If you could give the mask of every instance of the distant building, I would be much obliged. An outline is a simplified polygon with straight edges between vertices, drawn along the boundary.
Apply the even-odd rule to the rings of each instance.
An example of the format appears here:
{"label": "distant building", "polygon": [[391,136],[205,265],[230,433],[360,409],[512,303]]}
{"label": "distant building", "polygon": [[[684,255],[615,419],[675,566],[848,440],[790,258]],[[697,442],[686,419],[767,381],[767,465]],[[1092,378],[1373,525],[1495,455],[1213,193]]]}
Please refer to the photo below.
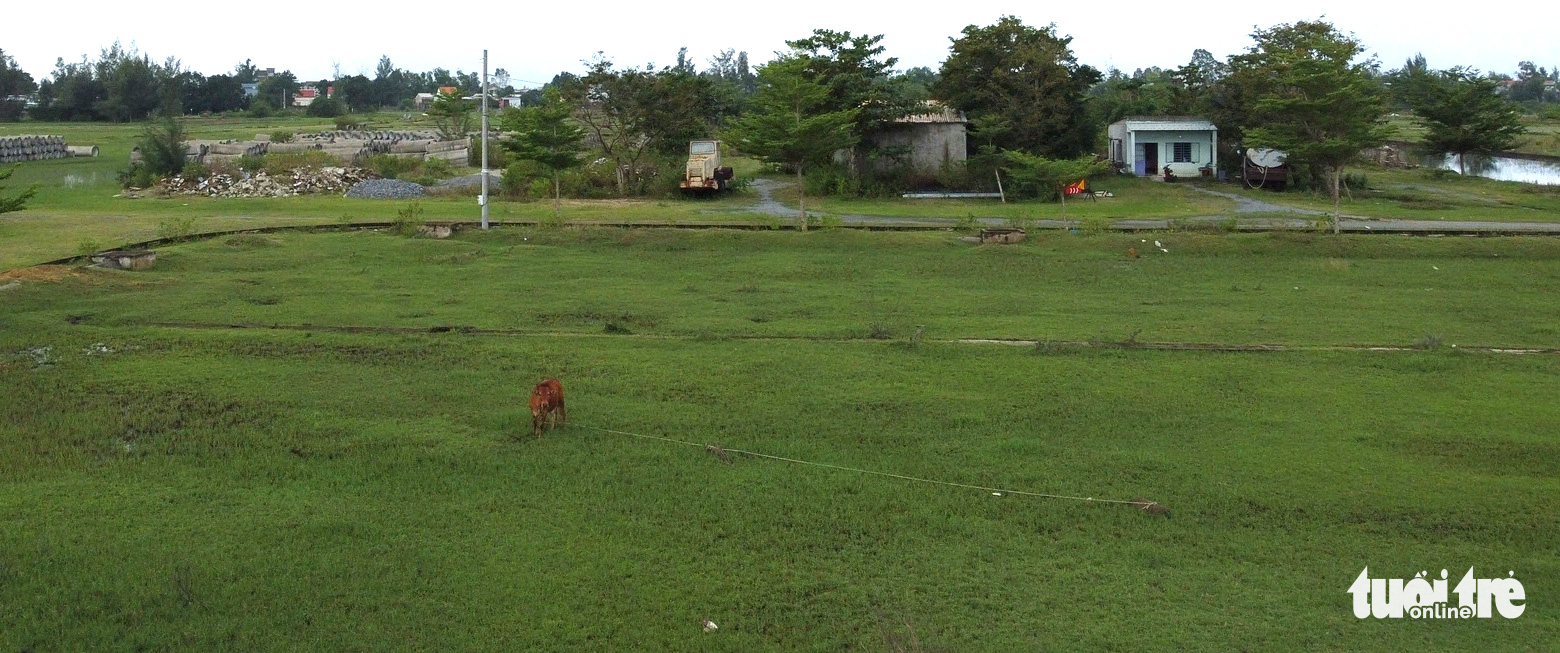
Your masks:
{"label": "distant building", "polygon": [[251,98],[256,97],[258,93],[259,82],[252,82],[250,83],[242,83],[243,92],[246,97]]}
{"label": "distant building", "polygon": [[1138,176],[1158,176],[1167,166],[1175,176],[1197,177],[1207,170],[1211,175],[1217,163],[1217,127],[1208,119],[1196,117],[1129,117],[1108,126],[1110,159],[1120,168],[1129,169]]}
{"label": "distant building", "polygon": [[413,107],[417,110],[425,110],[429,108],[436,97],[434,93],[417,93],[413,100]]}
{"label": "distant building", "polygon": [[317,88],[313,86],[304,86],[299,89],[292,99],[292,106],[297,107],[307,107],[311,105],[320,94]]}
{"label": "distant building", "polygon": [[[905,165],[920,173],[934,173],[948,165],[965,163],[967,156],[967,120],[962,113],[939,102],[929,100],[924,103],[924,112],[897,119],[869,136],[863,147],[857,147],[858,166],[868,169],[886,170],[898,165]],[[868,158],[869,150],[881,152],[898,152],[897,156],[879,156]]]}

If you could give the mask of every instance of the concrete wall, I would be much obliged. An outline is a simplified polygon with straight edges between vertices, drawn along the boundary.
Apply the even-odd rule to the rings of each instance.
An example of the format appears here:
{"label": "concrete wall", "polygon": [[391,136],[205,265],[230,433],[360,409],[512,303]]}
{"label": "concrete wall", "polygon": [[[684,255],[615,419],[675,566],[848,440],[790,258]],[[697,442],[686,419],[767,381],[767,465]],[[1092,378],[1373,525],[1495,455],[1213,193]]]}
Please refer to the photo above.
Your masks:
{"label": "concrete wall", "polygon": [[[872,139],[872,145],[878,147],[909,147],[911,152],[906,162],[919,172],[934,173],[948,163],[961,164],[967,159],[966,126],[962,123],[899,123],[889,127]],[[885,157],[861,163],[873,170],[885,170],[892,166],[893,161]],[[858,152],[865,152],[866,148],[858,148]]]}
{"label": "concrete wall", "polygon": [[[1128,142],[1132,143],[1132,153],[1133,169],[1136,174],[1152,176],[1160,174],[1167,164],[1176,176],[1193,177],[1200,175],[1200,168],[1213,166],[1216,161],[1215,141],[1217,132],[1207,131],[1138,131],[1131,134]],[[1173,147],[1174,143],[1191,143],[1191,162],[1173,162]],[[1156,161],[1144,161],[1144,143],[1158,143],[1158,156]]]}

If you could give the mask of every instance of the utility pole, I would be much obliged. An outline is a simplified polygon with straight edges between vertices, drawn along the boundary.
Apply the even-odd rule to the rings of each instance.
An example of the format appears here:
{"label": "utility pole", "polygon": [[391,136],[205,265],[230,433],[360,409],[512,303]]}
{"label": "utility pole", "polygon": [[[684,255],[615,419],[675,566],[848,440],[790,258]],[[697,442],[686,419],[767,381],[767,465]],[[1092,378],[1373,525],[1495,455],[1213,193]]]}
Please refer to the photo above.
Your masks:
{"label": "utility pole", "polygon": [[489,83],[488,74],[488,51],[484,48],[483,55],[483,65],[481,117],[482,125],[481,158],[481,195],[478,202],[481,207],[481,229],[485,230],[489,229],[489,209],[488,205],[489,185],[488,133],[489,127],[488,104]]}

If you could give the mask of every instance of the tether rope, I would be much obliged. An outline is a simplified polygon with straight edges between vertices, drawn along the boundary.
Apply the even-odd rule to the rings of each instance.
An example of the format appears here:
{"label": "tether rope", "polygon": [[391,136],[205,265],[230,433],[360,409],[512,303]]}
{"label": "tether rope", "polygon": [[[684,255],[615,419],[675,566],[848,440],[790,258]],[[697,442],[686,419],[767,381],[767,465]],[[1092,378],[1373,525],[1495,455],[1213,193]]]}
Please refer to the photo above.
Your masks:
{"label": "tether rope", "polygon": [[[718,447],[717,450],[732,453],[798,464],[898,479],[902,480],[997,493],[1044,498],[1131,505],[1145,507],[1161,504],[1151,501],[1138,501],[1053,494],[975,485],[892,473],[810,461],[751,451],[730,448]],[[717,446],[661,436],[650,435],[585,425],[577,425],[585,428],[603,432],[710,449]]]}

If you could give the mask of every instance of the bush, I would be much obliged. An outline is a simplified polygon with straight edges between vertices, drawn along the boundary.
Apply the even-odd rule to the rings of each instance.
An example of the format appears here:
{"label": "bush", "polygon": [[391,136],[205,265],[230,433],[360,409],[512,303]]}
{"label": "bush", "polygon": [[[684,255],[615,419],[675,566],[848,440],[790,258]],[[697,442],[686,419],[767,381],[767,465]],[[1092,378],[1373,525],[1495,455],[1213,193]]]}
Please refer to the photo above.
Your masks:
{"label": "bush", "polygon": [[212,176],[212,169],[203,163],[191,163],[186,165],[182,172],[182,176],[189,179],[202,179]]}
{"label": "bush", "polygon": [[265,164],[265,157],[262,155],[245,155],[237,159],[237,165],[240,170],[255,171],[263,169]]}
{"label": "bush", "polygon": [[154,174],[143,164],[137,163],[118,174],[118,180],[123,188],[149,188],[157,182],[158,176]]}
{"label": "bush", "polygon": [[344,131],[352,130],[358,128],[362,123],[356,117],[342,115],[335,118],[334,123],[337,130]]}
{"label": "bush", "polygon": [[499,182],[499,191],[502,196],[511,199],[528,199],[537,196],[532,193],[532,184],[538,177],[535,162],[522,161],[520,162],[512,163],[504,169]]}
{"label": "bush", "polygon": [[435,158],[433,159],[427,159],[422,162],[422,166],[426,174],[438,178],[448,177],[451,173],[451,167],[448,160]]}
{"label": "bush", "polygon": [[407,237],[416,236],[423,223],[423,209],[419,203],[414,202],[397,211],[397,217],[393,224],[393,231],[399,235]]}
{"label": "bush", "polygon": [[370,169],[380,177],[388,179],[399,179],[401,175],[407,175],[420,166],[422,162],[406,157],[397,157],[385,154],[370,156],[363,161],[363,167]]}
{"label": "bush", "polygon": [[853,175],[847,167],[841,164],[814,167],[803,176],[808,195],[868,198],[891,198],[917,187],[932,186],[938,183],[934,177],[921,175],[907,166],[898,166],[883,170],[865,170]]}
{"label": "bush", "polygon": [[158,239],[178,239],[187,237],[195,232],[194,226],[196,219],[193,215],[186,217],[168,217],[160,220],[157,229]]}
{"label": "bush", "polygon": [[246,113],[249,118],[268,118],[275,114],[275,109],[267,102],[256,101],[252,103],[251,107]]}
{"label": "bush", "polygon": [[[489,139],[489,150],[488,154],[489,168],[493,170],[505,169],[515,161],[512,156],[498,141],[496,132],[491,132]],[[467,166],[481,168],[481,139],[479,135],[470,138]]]}
{"label": "bush", "polygon": [[305,109],[306,114],[311,117],[322,118],[334,118],[345,114],[345,108],[341,102],[333,98],[325,97],[316,97]]}
{"label": "bush", "polygon": [[287,143],[292,141],[294,137],[294,133],[290,131],[275,131],[270,134],[271,142],[278,143]]}
{"label": "bush", "polygon": [[268,174],[273,176],[286,174],[300,168],[310,167],[315,168],[339,165],[339,161],[327,152],[315,151],[269,154],[257,161],[260,165],[256,168],[245,169],[262,169]]}
{"label": "bush", "polygon": [[103,249],[103,245],[98,241],[91,239],[85,239],[78,242],[76,246],[76,255],[83,257],[89,256]]}
{"label": "bush", "polygon": [[186,161],[185,154],[185,133],[183,123],[170,117],[148,125],[139,144],[145,167],[154,175],[165,176],[177,174],[183,170]]}

